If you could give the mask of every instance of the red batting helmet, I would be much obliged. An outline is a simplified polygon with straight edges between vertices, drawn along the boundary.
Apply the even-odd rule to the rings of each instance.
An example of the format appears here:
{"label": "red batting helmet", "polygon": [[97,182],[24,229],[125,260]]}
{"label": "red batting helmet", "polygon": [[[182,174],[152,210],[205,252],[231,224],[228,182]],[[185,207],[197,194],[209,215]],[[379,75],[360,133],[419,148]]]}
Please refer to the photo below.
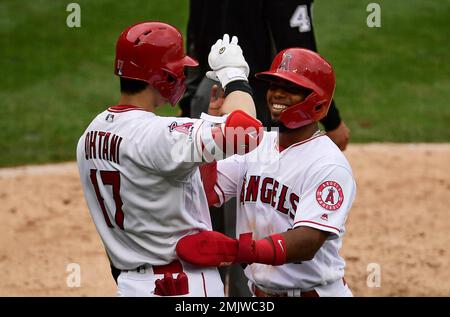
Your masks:
{"label": "red batting helmet", "polygon": [[273,81],[279,78],[286,80],[299,86],[304,87],[312,91],[302,102],[291,106],[282,111],[280,115],[280,120],[288,129],[295,129],[319,120],[326,116],[332,100],[335,87],[335,75],[332,66],[323,58],[318,54],[310,50],[299,48],[289,48],[278,53],[273,62],[269,71],[257,73],[255,77],[269,81]]}
{"label": "red batting helmet", "polygon": [[173,105],[177,103],[184,93],[186,88],[184,82],[185,81],[184,70],[184,66],[197,66],[198,62],[184,54],[183,41],[181,34],[176,28],[168,24],[160,22],[143,22],[131,26],[125,29],[121,34],[116,44],[115,74],[121,77],[144,81],[148,83],[160,92],[161,95],[168,100]]}

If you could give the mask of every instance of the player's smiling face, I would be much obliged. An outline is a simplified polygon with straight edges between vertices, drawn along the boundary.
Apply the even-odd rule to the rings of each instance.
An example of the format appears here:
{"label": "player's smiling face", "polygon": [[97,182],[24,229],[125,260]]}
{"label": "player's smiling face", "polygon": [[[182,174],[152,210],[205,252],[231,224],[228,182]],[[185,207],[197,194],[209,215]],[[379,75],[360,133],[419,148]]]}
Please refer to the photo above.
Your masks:
{"label": "player's smiling face", "polygon": [[280,114],[283,110],[304,100],[310,91],[304,87],[298,86],[288,81],[280,79],[271,82],[268,90],[266,95],[267,105],[270,111],[271,117],[274,122],[278,122]]}

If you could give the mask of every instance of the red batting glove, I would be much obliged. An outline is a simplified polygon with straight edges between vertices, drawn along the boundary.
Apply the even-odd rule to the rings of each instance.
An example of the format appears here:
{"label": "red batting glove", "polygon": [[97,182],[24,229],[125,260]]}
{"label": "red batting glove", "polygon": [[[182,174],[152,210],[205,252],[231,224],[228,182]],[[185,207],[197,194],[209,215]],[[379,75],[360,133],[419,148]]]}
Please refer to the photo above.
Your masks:
{"label": "red batting glove", "polygon": [[212,231],[204,231],[197,234],[187,236],[179,240],[176,247],[176,251],[179,258],[190,263],[201,266],[221,266],[228,265],[232,263],[244,263],[248,264],[255,263],[259,263],[273,265],[281,265],[285,263],[286,257],[284,238],[279,234],[272,235],[267,238],[256,241],[252,239],[252,233],[247,233],[241,234],[239,240],[231,238],[218,232]]}
{"label": "red batting glove", "polygon": [[202,231],[202,232],[184,237],[177,242],[176,251],[179,258],[190,263],[203,266],[219,266],[228,265],[236,261],[238,250],[238,240],[230,238],[218,232],[212,231]]}
{"label": "red batting glove", "polygon": [[155,282],[155,287],[154,294],[161,296],[173,296],[184,295],[189,293],[188,286],[188,280],[186,275],[184,272],[180,272],[175,280],[171,273],[165,273],[163,279],[157,279]]}

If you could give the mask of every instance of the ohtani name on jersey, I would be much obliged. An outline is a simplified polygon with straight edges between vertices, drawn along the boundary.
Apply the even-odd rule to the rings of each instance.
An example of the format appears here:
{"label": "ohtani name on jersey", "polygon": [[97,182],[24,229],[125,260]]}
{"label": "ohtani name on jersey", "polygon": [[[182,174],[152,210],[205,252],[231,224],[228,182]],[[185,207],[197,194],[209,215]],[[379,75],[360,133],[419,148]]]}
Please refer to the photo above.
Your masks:
{"label": "ohtani name on jersey", "polygon": [[121,143],[123,139],[119,136],[115,134],[109,132],[99,131],[90,131],[86,134],[85,141],[85,156],[86,160],[91,159],[101,159],[106,160],[120,164],[119,158],[120,148]]}
{"label": "ohtani name on jersey", "polygon": [[260,176],[255,176],[253,175],[245,179],[241,190],[240,199],[240,203],[261,201],[263,203],[271,206],[281,213],[288,215],[292,219],[294,219],[299,200],[299,196],[292,192],[288,194],[289,190],[288,186],[282,184],[270,177],[263,178]]}

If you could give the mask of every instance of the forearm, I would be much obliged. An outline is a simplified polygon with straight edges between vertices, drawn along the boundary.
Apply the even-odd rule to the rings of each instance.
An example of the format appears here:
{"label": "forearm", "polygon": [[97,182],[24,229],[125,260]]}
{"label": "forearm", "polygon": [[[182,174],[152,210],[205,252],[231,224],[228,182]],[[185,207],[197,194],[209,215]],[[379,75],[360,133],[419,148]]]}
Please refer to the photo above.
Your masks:
{"label": "forearm", "polygon": [[222,106],[222,111],[225,113],[230,113],[235,110],[239,109],[244,111],[248,114],[255,118],[256,118],[256,110],[254,102],[252,97],[249,93],[237,90],[232,92],[226,97]]}
{"label": "forearm", "polygon": [[281,265],[285,263],[285,251],[283,237],[279,234],[275,234],[263,239],[253,241],[251,232],[241,234],[237,240],[215,231],[202,231],[202,232],[184,237],[178,241],[176,251],[179,258],[192,264],[204,266],[221,266],[228,265],[232,263],[247,263],[245,264],[259,263],[271,265]]}
{"label": "forearm", "polygon": [[315,229],[308,227],[303,227],[303,226],[280,234],[284,237],[286,248],[286,263],[290,263],[304,261],[308,261],[312,259],[328,237],[328,233]]}
{"label": "forearm", "polygon": [[318,230],[306,227],[301,227],[281,234],[277,233],[258,240],[253,240],[251,232],[241,234],[238,239],[234,239],[214,231],[205,231],[185,237],[179,240],[176,250],[179,258],[193,264],[205,266],[219,266],[228,265],[232,263],[244,263],[248,264],[259,263],[276,266],[288,263],[311,260],[323,244],[327,238],[328,233]]}
{"label": "forearm", "polygon": [[[259,263],[275,265],[281,265],[287,263],[291,263],[303,261],[308,261],[313,259],[316,253],[321,247],[328,237],[328,233],[308,227],[301,227],[278,234],[274,234],[258,240],[254,241],[251,252],[243,252],[245,257],[242,257],[242,252],[240,252],[241,256],[241,259],[237,258],[245,263]],[[242,241],[242,234],[238,244],[245,245],[245,240]],[[247,260],[245,254],[251,255]]]}

